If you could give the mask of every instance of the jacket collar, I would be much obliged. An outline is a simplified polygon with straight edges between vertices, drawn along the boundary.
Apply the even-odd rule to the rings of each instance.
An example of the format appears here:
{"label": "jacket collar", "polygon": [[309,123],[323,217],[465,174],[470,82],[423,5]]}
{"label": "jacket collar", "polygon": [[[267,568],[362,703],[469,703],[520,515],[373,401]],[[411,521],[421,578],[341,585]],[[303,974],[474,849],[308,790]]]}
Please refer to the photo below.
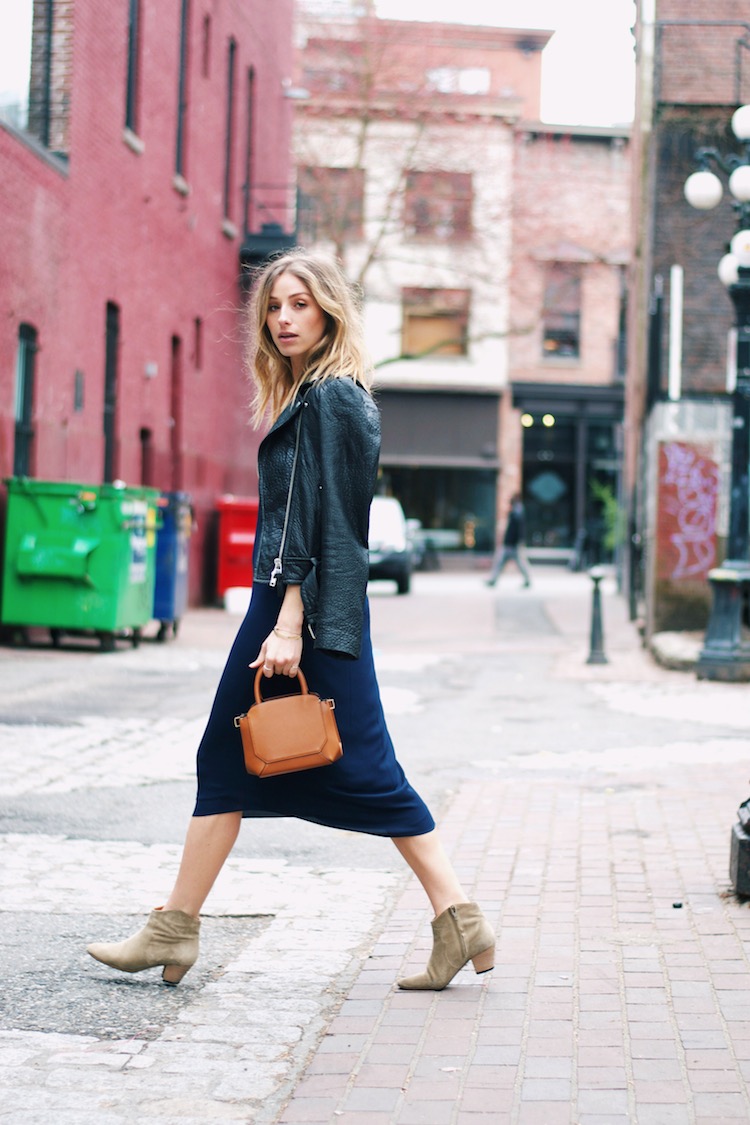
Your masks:
{"label": "jacket collar", "polygon": [[262,440],[265,441],[269,436],[288,423],[292,418],[296,417],[298,412],[304,403],[313,385],[314,380],[309,380],[302,387],[293,403],[286,407],[275,421]]}

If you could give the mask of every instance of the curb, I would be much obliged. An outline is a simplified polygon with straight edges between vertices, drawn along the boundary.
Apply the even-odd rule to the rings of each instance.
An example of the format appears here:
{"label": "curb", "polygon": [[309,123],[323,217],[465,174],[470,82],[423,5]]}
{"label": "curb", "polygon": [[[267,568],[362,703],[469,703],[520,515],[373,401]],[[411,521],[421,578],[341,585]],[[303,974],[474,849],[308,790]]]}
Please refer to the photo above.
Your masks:
{"label": "curb", "polygon": [[694,673],[703,643],[703,634],[692,632],[664,632],[655,634],[651,637],[648,643],[648,648],[655,661],[661,666],[671,670]]}

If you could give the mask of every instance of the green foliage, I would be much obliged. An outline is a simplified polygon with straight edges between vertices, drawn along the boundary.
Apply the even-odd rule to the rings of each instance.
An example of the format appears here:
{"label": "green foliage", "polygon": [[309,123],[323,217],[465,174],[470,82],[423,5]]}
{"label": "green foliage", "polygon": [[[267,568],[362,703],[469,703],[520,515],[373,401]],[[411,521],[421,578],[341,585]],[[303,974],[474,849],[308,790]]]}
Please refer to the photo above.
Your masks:
{"label": "green foliage", "polygon": [[612,552],[624,537],[624,521],[625,515],[620,508],[612,486],[594,478],[590,482],[592,497],[601,504],[603,521],[606,529],[602,545]]}

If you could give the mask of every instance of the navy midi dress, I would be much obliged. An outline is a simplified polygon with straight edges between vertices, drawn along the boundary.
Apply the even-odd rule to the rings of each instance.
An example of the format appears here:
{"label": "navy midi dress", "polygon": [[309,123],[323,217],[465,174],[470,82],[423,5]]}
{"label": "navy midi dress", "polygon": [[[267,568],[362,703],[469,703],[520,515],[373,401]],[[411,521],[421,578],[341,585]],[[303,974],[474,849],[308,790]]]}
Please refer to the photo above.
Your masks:
{"label": "navy midi dress", "polygon": [[[233,725],[234,716],[246,711],[252,702],[255,670],[248,667],[277,621],[280,603],[277,591],[261,583],[254,584],[250,605],[229,655],[198,752],[198,792],[194,815],[202,816],[241,810],[244,817],[294,817],[336,828],[376,835],[401,837],[428,833],[435,825],[428,808],[408,782],[396,758],[383,713],[372,654],[368,602],[363,606],[364,622],[361,653],[357,660],[339,658],[314,648],[312,639],[304,629],[303,651],[300,665],[311,691],[336,701],[336,717],[343,744],[343,757],[327,767],[259,779],[245,771],[240,732]],[[288,694],[294,687],[288,677],[275,676],[263,681],[263,695]]]}

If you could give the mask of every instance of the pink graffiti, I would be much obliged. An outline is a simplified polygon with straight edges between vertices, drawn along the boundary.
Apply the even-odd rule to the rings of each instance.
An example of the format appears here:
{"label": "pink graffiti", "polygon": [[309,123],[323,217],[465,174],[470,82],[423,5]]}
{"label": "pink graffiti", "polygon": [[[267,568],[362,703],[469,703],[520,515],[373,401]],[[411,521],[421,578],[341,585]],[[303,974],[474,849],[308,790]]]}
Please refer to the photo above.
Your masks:
{"label": "pink graffiti", "polygon": [[667,461],[666,471],[663,476],[663,484],[672,488],[663,495],[663,508],[672,518],[671,523],[677,529],[670,532],[669,538],[678,552],[678,559],[671,576],[677,579],[706,573],[714,563],[716,550],[715,539],[716,511],[719,482],[718,467],[688,444],[676,443],[664,443],[662,449]]}

